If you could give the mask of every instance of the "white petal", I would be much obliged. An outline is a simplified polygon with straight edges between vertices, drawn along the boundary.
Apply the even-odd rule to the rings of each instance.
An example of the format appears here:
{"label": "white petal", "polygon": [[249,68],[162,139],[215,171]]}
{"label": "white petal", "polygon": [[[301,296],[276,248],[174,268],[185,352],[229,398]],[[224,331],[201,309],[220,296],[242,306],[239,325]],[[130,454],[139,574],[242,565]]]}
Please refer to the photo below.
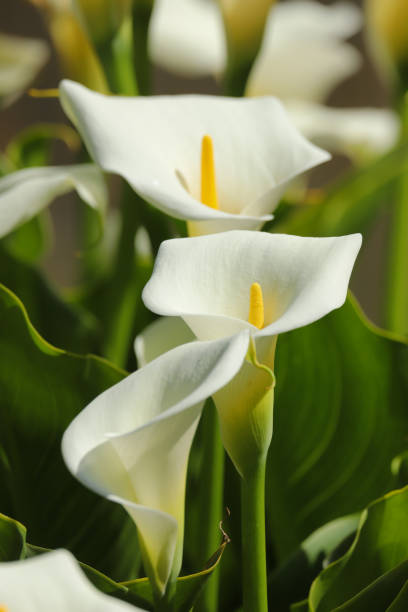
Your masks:
{"label": "white petal", "polygon": [[0,99],[3,98],[2,103],[6,104],[10,102],[27,88],[37,73],[47,60],[49,56],[49,49],[47,44],[43,40],[31,39],[0,34]]}
{"label": "white petal", "polygon": [[[142,299],[147,307],[158,314],[182,317],[200,340],[226,336],[244,328],[251,329],[255,336],[274,335],[309,324],[342,305],[346,296],[348,283],[354,262],[361,244],[361,234],[330,238],[306,238],[294,236],[240,231],[202,237],[165,241],[160,247],[151,279],[144,288]],[[248,323],[249,299],[250,286],[257,281],[262,287],[265,312],[265,326],[260,331]]]}
{"label": "white petal", "polygon": [[0,563],[0,599],[1,605],[6,607],[7,612],[70,612],[77,610],[83,612],[98,612],[102,610],[106,612],[137,611],[142,609],[113,598],[100,592],[88,581],[72,554],[65,550],[58,550],[26,560]]}
{"label": "white petal", "polygon": [[208,343],[192,342],[168,352],[97,397],[71,424],[63,436],[62,451],[67,467],[79,480],[98,493],[124,505],[138,527],[145,554],[145,567],[157,588],[162,592],[170,576],[178,573],[180,568],[183,535],[185,479],[189,451],[204,400],[226,384],[238,371],[245,357],[248,346],[248,334],[241,334],[231,339]]}
{"label": "white petal", "polygon": [[246,91],[249,96],[269,95],[273,94],[283,99],[298,99],[318,102],[323,100],[338,83],[355,72],[360,66],[362,61],[359,52],[341,39],[352,34],[361,26],[361,16],[357,8],[350,4],[342,3],[327,6],[308,0],[297,0],[293,2],[279,3],[269,14],[262,46],[249,78]]}
{"label": "white petal", "polygon": [[187,77],[211,75],[218,75],[223,72],[226,60],[226,54],[223,25],[221,15],[214,1],[202,0],[156,0],[149,28],[149,51],[152,58],[155,63],[171,72]]}
{"label": "white petal", "polygon": [[[329,158],[328,154],[307,142],[292,126],[283,107],[275,98],[248,100],[206,96],[178,96],[143,98],[108,97],[92,92],[73,82],[63,81],[61,88],[61,100],[65,110],[78,128],[93,158],[105,170],[117,173],[124,177],[142,197],[165,212],[177,218],[214,223],[218,232],[235,227],[253,229],[269,218],[288,182],[297,175]],[[213,138],[218,197],[221,211],[210,208],[200,202],[200,158],[201,140],[206,133]]]}
{"label": "white petal", "polygon": [[159,356],[175,347],[195,340],[195,336],[183,320],[179,317],[163,317],[155,321],[146,327],[136,338],[134,343],[134,347],[139,367],[143,366]]}
{"label": "white petal", "polygon": [[5,176],[0,181],[0,237],[4,236],[18,226],[30,219],[51,203],[55,198],[75,189],[83,201],[103,214],[107,203],[107,190],[102,172],[95,166],[91,164],[83,164],[82,165],[51,167],[35,167],[21,170]]}
{"label": "white petal", "polygon": [[333,108],[311,103],[289,102],[287,108],[296,125],[305,136],[317,144],[325,147],[334,152],[344,153],[351,156],[366,156],[382,154],[396,144],[399,134],[400,127],[397,113],[390,110],[370,108]]}

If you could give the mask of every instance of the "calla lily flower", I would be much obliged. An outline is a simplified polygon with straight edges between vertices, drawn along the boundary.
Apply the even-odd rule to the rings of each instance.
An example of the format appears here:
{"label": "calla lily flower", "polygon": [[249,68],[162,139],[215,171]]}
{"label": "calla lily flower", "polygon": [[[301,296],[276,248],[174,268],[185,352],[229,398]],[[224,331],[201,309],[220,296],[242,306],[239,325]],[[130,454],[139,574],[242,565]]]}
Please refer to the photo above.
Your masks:
{"label": "calla lily flower", "polygon": [[105,170],[123,176],[139,195],[164,212],[177,218],[190,221],[190,234],[213,233],[233,228],[258,229],[271,217],[270,213],[277,204],[288,184],[294,177],[329,158],[327,153],[307,142],[293,127],[280,103],[274,98],[243,100],[206,96],[175,96],[127,98],[103,96],[90,91],[76,83],[64,80],[59,88],[62,106],[80,132],[92,157]]}
{"label": "calla lily flower", "polygon": [[145,568],[158,598],[164,595],[167,584],[175,579],[181,568],[183,537],[185,485],[188,455],[205,399],[227,384],[237,373],[248,349],[249,335],[245,333],[214,342],[193,342],[176,348],[160,357],[100,395],[76,417],[63,436],[62,449],[64,459],[72,474],[88,487],[111,500],[123,505],[137,525]]}
{"label": "calla lily flower", "polygon": [[244,361],[239,375],[213,396],[219,413],[224,444],[240,474],[244,475],[254,461],[267,452],[272,435],[273,367],[276,338],[278,334],[312,323],[344,303],[351,271],[361,243],[360,234],[330,238],[312,238],[242,231],[234,231],[223,234],[194,238],[165,241],[160,247],[152,275],[143,292],[142,299],[149,309],[161,315],[181,317],[199,340],[212,340],[236,334],[249,329],[253,342],[248,361]]}
{"label": "calla lily flower", "polygon": [[46,553],[36,557],[20,561],[0,563],[0,611],[5,612],[71,612],[76,609],[85,612],[93,612],[97,610],[107,612],[142,612],[142,609],[116,599],[100,592],[88,581],[72,554],[63,549],[52,552]]}
{"label": "calla lily flower", "polygon": [[49,49],[47,44],[42,40],[32,39],[0,34],[0,107],[9,104],[25,90],[29,85],[38,72],[43,67],[49,56]]}
{"label": "calla lily flower", "polygon": [[23,223],[29,220],[51,203],[57,197],[75,190],[84,202],[103,215],[107,202],[107,190],[103,174],[97,166],[90,164],[50,167],[33,167],[14,172],[0,179],[0,237],[2,237]]}
{"label": "calla lily flower", "polygon": [[181,317],[162,317],[149,324],[136,338],[134,344],[134,348],[139,368],[143,366],[168,351],[178,346],[196,340],[195,335]]}

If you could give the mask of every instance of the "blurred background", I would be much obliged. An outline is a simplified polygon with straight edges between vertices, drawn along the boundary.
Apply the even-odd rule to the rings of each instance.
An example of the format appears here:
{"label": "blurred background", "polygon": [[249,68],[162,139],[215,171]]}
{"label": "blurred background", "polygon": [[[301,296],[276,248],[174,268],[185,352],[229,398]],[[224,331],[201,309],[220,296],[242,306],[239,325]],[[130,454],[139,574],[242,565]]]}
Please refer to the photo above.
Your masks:
{"label": "blurred background", "polygon": [[[385,281],[385,248],[389,223],[389,212],[385,205],[365,237],[365,243],[353,275],[352,289],[369,317],[375,322],[382,323],[382,299]],[[54,230],[52,247],[42,263],[51,283],[61,288],[69,288],[76,285],[79,253],[76,241],[76,230],[81,204],[76,196],[64,196],[55,201],[51,208],[52,222]],[[0,32],[47,40],[51,50],[49,61],[38,75],[32,85],[37,88],[56,88],[61,77],[58,60],[40,11],[26,0],[0,0]],[[350,106],[387,108],[391,104],[390,95],[370,60],[364,36],[361,32],[351,38],[351,42],[362,52],[364,61],[359,71],[344,81],[331,93],[327,103],[337,107]],[[56,97],[35,99],[25,94],[0,113],[0,146],[2,150],[16,133],[23,128],[37,122],[68,123]],[[220,93],[217,83],[213,78],[183,79],[156,67],[154,72],[153,89],[155,94],[200,93],[215,94]],[[317,187],[330,183],[347,170],[350,162],[341,155],[335,155],[334,160],[314,172],[311,178],[312,186]],[[53,164],[67,164],[75,161],[75,155],[62,142],[54,142]],[[354,0],[355,4],[362,7],[362,0]],[[330,0],[325,0],[324,4],[331,4]]]}

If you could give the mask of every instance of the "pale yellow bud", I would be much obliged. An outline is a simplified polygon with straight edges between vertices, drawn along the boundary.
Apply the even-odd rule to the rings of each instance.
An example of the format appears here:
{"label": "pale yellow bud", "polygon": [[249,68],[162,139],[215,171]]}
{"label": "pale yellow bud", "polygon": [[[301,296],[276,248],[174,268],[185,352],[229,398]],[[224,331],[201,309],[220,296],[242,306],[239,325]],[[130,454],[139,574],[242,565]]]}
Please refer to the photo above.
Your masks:
{"label": "pale yellow bud", "polygon": [[397,62],[404,61],[408,61],[408,0],[366,0],[366,6],[367,18],[369,25],[372,29],[373,34],[379,38],[393,60]]}
{"label": "pale yellow bud", "polygon": [[262,38],[265,24],[268,13],[275,0],[218,0],[221,10],[223,16],[228,45],[231,53],[243,56],[255,56],[259,48]]}
{"label": "pale yellow bud", "polygon": [[108,93],[108,88],[102,68],[91,44],[78,21],[71,11],[56,11],[49,17],[49,30],[56,50],[58,55],[60,66],[63,76],[79,82],[94,90],[104,93]]}

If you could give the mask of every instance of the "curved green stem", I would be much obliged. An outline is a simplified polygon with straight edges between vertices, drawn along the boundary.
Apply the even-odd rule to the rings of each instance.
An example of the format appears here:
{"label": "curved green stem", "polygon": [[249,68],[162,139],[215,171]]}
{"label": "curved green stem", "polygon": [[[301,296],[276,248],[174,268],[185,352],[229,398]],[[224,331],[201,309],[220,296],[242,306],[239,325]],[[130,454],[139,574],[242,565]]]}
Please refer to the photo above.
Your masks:
{"label": "curved green stem", "polygon": [[[203,439],[202,444],[203,453],[202,460],[203,465],[199,504],[200,546],[200,556],[199,563],[201,567],[211,557],[220,544],[220,533],[219,524],[223,514],[224,468],[224,451],[221,439],[217,412],[212,400],[208,400],[202,416]],[[215,612],[218,608],[219,580],[219,568],[217,568],[208,580],[201,596],[194,609],[198,612]]]}
{"label": "curved green stem", "polygon": [[259,463],[255,465],[253,470],[241,480],[242,532],[243,585],[243,612],[268,612],[267,590],[266,553],[265,526],[265,475],[266,463],[265,459],[260,459]]}

